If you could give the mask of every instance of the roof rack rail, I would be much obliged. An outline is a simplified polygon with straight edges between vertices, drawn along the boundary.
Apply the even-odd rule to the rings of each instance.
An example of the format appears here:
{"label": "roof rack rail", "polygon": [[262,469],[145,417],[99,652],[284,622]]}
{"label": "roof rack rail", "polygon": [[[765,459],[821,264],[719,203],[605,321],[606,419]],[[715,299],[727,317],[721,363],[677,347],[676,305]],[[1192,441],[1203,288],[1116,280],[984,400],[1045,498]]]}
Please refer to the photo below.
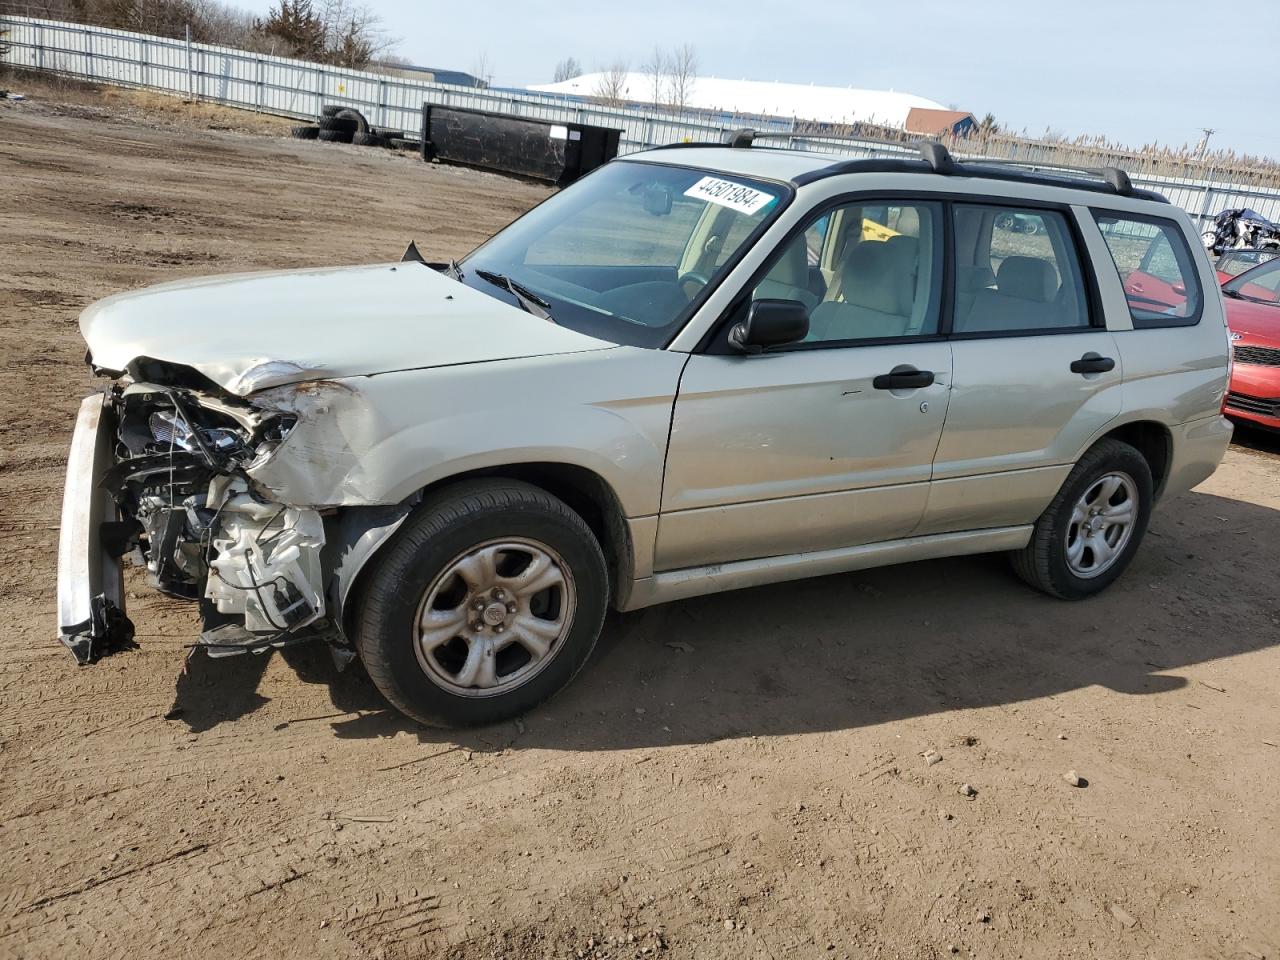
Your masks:
{"label": "roof rack rail", "polygon": [[[903,157],[862,159],[841,161],[796,177],[793,182],[798,185],[845,173],[866,172],[931,172],[939,175],[1012,181],[1092,191],[1168,203],[1168,199],[1159,193],[1134,187],[1128,175],[1120,168],[1070,168],[1019,161],[988,159],[957,161],[941,142],[926,140],[918,145],[920,159],[914,160]],[[1093,179],[1084,179],[1078,174],[1084,174]]]}
{"label": "roof rack rail", "polygon": [[933,172],[944,175],[951,175],[958,172],[956,163],[944,145],[935,141],[924,141],[919,144],[920,154]]}
{"label": "roof rack rail", "polygon": [[1123,196],[1132,196],[1135,189],[1128,175],[1123,169],[1111,166],[1099,167],[1075,166],[997,158],[983,158],[980,162],[985,165],[1015,168],[1067,177],[1072,174],[1085,174],[1100,179],[1111,187],[1114,192]]}
{"label": "roof rack rail", "polygon": [[724,141],[679,141],[646,148],[646,150],[661,150],[691,148],[728,147],[737,149],[751,148],[758,133],[754,128],[742,128],[729,133]]}

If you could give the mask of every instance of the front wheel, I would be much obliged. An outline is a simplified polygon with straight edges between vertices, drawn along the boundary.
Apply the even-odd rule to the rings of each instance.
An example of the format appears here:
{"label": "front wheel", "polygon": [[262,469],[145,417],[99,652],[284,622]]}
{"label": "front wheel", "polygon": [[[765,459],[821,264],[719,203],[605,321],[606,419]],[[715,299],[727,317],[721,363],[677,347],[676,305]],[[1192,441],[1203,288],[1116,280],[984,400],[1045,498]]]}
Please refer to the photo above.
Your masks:
{"label": "front wheel", "polygon": [[587,660],[600,632],[608,601],[609,582],[600,546],[584,521],[564,503],[537,487],[515,481],[485,480],[446,489],[423,503],[381,556],[367,583],[357,622],[357,647],[370,677],[383,695],[405,714],[429,725],[464,726],[492,723],[521,714],[565,687]]}
{"label": "front wheel", "polygon": [[1105,439],[1091,447],[1076,465],[1052,502],[1036,523],[1031,540],[1025,548],[1010,555],[1015,571],[1024,581],[1042,591],[1064,599],[1080,599],[1096,594],[1118,578],[1131,561],[1147,528],[1153,497],[1153,483],[1149,465],[1134,447],[1115,439]]}

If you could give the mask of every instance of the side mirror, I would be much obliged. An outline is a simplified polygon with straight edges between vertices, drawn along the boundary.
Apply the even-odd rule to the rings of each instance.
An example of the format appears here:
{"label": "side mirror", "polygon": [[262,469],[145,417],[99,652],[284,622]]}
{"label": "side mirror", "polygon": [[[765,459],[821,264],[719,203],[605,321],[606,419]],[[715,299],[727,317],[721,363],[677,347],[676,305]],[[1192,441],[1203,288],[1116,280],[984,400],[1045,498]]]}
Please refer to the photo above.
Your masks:
{"label": "side mirror", "polygon": [[664,216],[671,213],[673,205],[673,198],[670,190],[660,186],[649,186],[644,189],[642,196],[643,209],[652,216]]}
{"label": "side mirror", "polygon": [[739,352],[751,354],[761,353],[767,348],[802,340],[809,332],[809,310],[802,302],[780,299],[761,299],[751,302],[746,318],[735,325],[729,333],[729,344]]}

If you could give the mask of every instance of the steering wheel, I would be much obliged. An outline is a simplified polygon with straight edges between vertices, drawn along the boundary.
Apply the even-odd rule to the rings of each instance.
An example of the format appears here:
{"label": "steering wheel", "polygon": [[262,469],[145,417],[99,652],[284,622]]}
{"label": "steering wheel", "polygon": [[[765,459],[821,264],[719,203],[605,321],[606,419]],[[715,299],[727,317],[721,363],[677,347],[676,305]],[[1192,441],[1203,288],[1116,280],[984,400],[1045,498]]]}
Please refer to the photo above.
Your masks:
{"label": "steering wheel", "polygon": [[709,279],[700,273],[693,271],[687,271],[678,277],[677,281],[677,285],[684,289],[687,283],[694,283],[698,284],[698,288],[694,290],[692,294],[689,294],[690,300],[696,294],[698,289],[707,286]]}

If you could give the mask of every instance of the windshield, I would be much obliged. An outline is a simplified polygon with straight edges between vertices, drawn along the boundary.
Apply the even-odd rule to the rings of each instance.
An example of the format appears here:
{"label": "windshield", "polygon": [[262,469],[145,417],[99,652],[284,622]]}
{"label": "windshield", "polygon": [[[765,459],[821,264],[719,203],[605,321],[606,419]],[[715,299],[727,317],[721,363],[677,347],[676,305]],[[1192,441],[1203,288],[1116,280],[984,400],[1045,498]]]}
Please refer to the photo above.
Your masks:
{"label": "windshield", "polygon": [[1222,286],[1225,294],[1259,302],[1274,304],[1280,302],[1280,258],[1256,267],[1241,274]]}
{"label": "windshield", "polygon": [[651,163],[619,161],[608,164],[547,200],[473,252],[460,264],[463,282],[491,295],[519,303],[509,284],[492,280],[496,274],[543,301],[553,322],[612,342],[651,347],[662,347],[686,320],[700,299],[782,207],[786,187],[741,177]]}
{"label": "windshield", "polygon": [[1280,250],[1243,250],[1241,251],[1229,251],[1221,256],[1215,264],[1215,269],[1219,272],[1234,277],[1262,263],[1268,262],[1280,255]]}

